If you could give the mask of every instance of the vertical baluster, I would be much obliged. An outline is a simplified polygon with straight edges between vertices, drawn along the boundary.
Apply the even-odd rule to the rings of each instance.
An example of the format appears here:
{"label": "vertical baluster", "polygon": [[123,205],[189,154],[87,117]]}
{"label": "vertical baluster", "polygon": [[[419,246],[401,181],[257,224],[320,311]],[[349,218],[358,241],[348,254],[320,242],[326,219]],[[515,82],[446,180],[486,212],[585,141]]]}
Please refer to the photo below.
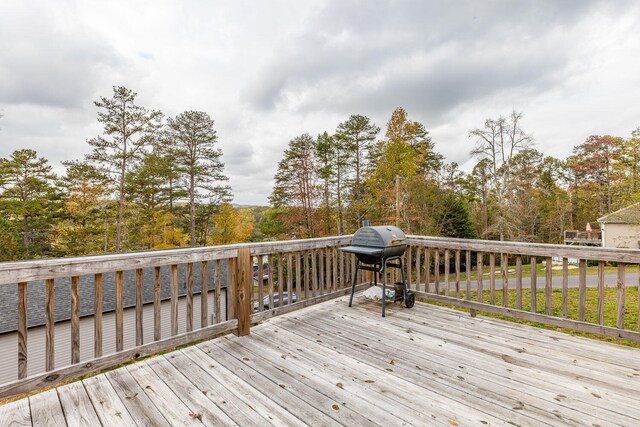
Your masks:
{"label": "vertical baluster", "polygon": [[340,267],[339,265],[340,271],[340,288],[342,288],[346,286],[345,271],[345,254],[344,252],[340,252],[339,256],[340,260]]}
{"label": "vertical baluster", "polygon": [[154,334],[154,340],[157,341],[161,339],[161,267],[157,265],[154,269]]}
{"label": "vertical baluster", "polygon": [[319,269],[318,273],[319,279],[319,294],[322,295],[324,294],[324,290],[325,286],[324,280],[325,274],[324,275],[325,265],[325,256],[324,258],[325,253],[324,249],[319,249],[318,252],[318,263]]}
{"label": "vertical baluster", "polygon": [[516,259],[516,310],[522,310],[522,256],[517,254]]}
{"label": "vertical baluster", "polygon": [[79,277],[74,275],[71,279],[71,364],[75,364],[80,362],[80,339],[79,316]]}
{"label": "vertical baluster", "polygon": [[429,248],[425,248],[425,292],[428,292],[427,293],[431,291],[430,286],[431,277],[430,276],[431,267],[430,262],[431,262],[430,257],[430,252],[431,252]]}
{"label": "vertical baluster", "polygon": [[[471,277],[472,269],[471,265],[472,259],[470,250],[466,250],[466,292],[465,299],[470,302],[471,298],[471,282],[472,278]],[[476,317],[476,309],[470,309],[470,317]]]}
{"label": "vertical baluster", "polygon": [[186,331],[189,332],[193,330],[193,263],[187,263],[186,266]]}
{"label": "vertical baluster", "polygon": [[55,318],[54,313],[55,309],[54,302],[54,279],[47,279],[45,282],[45,297],[46,319],[46,329],[45,333],[46,337],[45,366],[45,371],[52,371],[55,367]]}
{"label": "vertical baluster", "polygon": [[178,267],[176,264],[172,264],[170,268],[171,268],[170,296],[171,312],[171,336],[177,335],[178,331]]}
{"label": "vertical baluster", "polygon": [[297,297],[301,299],[301,291],[302,287],[301,278],[301,256],[300,252],[296,252],[295,255],[295,269],[296,273],[295,286],[295,292],[297,293]]}
{"label": "vertical baluster", "polygon": [[460,298],[460,250],[456,250],[455,253],[454,259],[455,273],[455,296],[456,298]]}
{"label": "vertical baluster", "polygon": [[471,286],[471,252],[470,250],[466,250],[466,260],[465,264],[466,270],[466,279],[465,298],[468,302],[470,300]]}
{"label": "vertical baluster", "polygon": [[501,263],[502,285],[502,299],[503,301],[502,306],[507,308],[508,304],[508,294],[509,288],[508,277],[509,273],[508,268],[508,253],[501,253]]}
{"label": "vertical baluster", "polygon": [[490,256],[489,263],[490,261],[490,303],[491,305],[495,305],[495,254],[496,253],[492,252],[488,255]]}
{"label": "vertical baluster", "polygon": [[579,292],[578,321],[585,321],[586,292],[586,260],[582,259],[579,262]]}
{"label": "vertical baluster", "polygon": [[325,256],[326,266],[325,270],[326,284],[326,290],[327,292],[331,292],[333,288],[332,279],[331,281],[332,276],[331,269],[332,262],[331,264],[332,254],[332,249],[328,247],[328,248],[325,249]]}
{"label": "vertical baluster", "polygon": [[309,279],[309,251],[303,252],[304,272],[303,270],[304,278],[304,300],[308,299],[309,295],[309,284],[310,286]]}
{"label": "vertical baluster", "polygon": [[273,258],[272,254],[269,254],[267,258],[268,260],[268,289],[269,303],[269,307],[271,310],[274,306],[274,292],[273,273],[273,269],[274,267],[273,262]]}
{"label": "vertical baluster", "polygon": [[339,287],[338,280],[338,276],[337,255],[337,251],[336,247],[333,247],[332,252],[332,291],[336,291]]}
{"label": "vertical baluster", "polygon": [[436,248],[434,252],[434,281],[435,293],[438,294],[440,293],[439,284],[440,273],[439,264],[439,249]]}
{"label": "vertical baluster", "polygon": [[18,379],[22,379],[27,377],[28,350],[27,341],[27,282],[20,282],[18,285],[18,362]]}
{"label": "vertical baluster", "polygon": [[421,247],[417,245],[415,255],[415,273],[416,277],[415,281],[416,285],[415,284],[415,289],[419,291],[420,290],[421,276],[421,271],[420,267],[421,255],[420,257],[421,251]]}
{"label": "vertical baluster", "polygon": [[617,304],[616,327],[619,329],[624,329],[624,313],[625,291],[625,264],[619,262],[617,266]]}
{"label": "vertical baluster", "polygon": [[546,261],[546,270],[545,293],[545,314],[549,316],[553,314],[552,299],[552,258],[547,256]]}
{"label": "vertical baluster", "polygon": [[411,286],[413,282],[412,279],[411,269],[412,261],[412,253],[413,251],[411,246],[407,246],[406,257],[406,266],[407,278],[406,276],[408,290],[409,289],[411,289]]}
{"label": "vertical baluster", "polygon": [[117,271],[115,279],[116,281],[115,313],[116,331],[116,351],[122,351],[123,349],[124,334],[123,317],[123,271]]}
{"label": "vertical baluster", "polygon": [[530,311],[535,313],[537,310],[537,299],[536,301],[537,295],[537,261],[536,257],[531,257],[531,274],[530,297]]}
{"label": "vertical baluster", "polygon": [[136,346],[142,345],[144,341],[143,334],[143,273],[143,269],[136,269],[136,304],[135,308],[136,322]]}
{"label": "vertical baluster", "polygon": [[278,253],[277,269],[278,271],[278,293],[279,301],[278,306],[282,306],[283,304],[283,297],[284,273],[284,269],[282,253]]}
{"label": "vertical baluster", "polygon": [[236,296],[239,292],[237,277],[238,257],[242,251],[238,250],[236,257],[227,259],[227,283],[226,314],[226,320],[237,319],[239,313],[236,312]]}
{"label": "vertical baluster", "polygon": [[209,296],[208,283],[208,261],[201,261],[201,293],[200,297],[201,305],[201,312],[200,327],[204,328],[208,326],[208,300]]}
{"label": "vertical baluster", "polygon": [[292,267],[292,255],[289,251],[287,254],[287,298],[288,304],[292,304],[293,303],[292,298],[293,274]]}
{"label": "vertical baluster", "polygon": [[316,251],[312,249],[311,252],[311,256],[312,256],[311,260],[312,264],[311,266],[312,280],[312,295],[313,297],[317,296],[318,283],[317,264],[317,253]]}
{"label": "vertical baluster", "polygon": [[216,323],[220,323],[222,321],[221,314],[221,261],[216,259],[215,264],[215,290],[214,301],[215,319]]}
{"label": "vertical baluster", "polygon": [[598,261],[598,293],[597,308],[598,324],[603,326],[604,322],[604,303],[605,281],[605,261]]}
{"label": "vertical baluster", "polygon": [[562,315],[565,319],[567,316],[568,292],[568,259],[563,257],[562,274]]}
{"label": "vertical baluster", "polygon": [[477,255],[477,296],[478,302],[483,303],[484,301],[483,275],[483,252],[478,252]]}
{"label": "vertical baluster", "polygon": [[640,331],[640,265],[638,265],[638,286],[637,305],[637,330]]}
{"label": "vertical baluster", "polygon": [[264,311],[264,278],[263,280],[264,274],[264,258],[261,254],[258,258],[258,281],[258,311]]}
{"label": "vertical baluster", "polygon": [[444,269],[446,288],[446,294],[447,296],[451,296],[450,272],[450,251],[449,249],[445,249],[444,256]]}

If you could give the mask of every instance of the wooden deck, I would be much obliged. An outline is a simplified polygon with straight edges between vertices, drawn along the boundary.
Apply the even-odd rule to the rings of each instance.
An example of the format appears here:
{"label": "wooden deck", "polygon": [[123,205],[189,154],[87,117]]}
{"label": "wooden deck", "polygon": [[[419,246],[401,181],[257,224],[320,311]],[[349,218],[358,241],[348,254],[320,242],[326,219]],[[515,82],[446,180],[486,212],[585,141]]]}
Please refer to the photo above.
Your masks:
{"label": "wooden deck", "polygon": [[271,319],[251,329],[250,337],[227,336],[152,358],[2,406],[0,410],[0,425],[132,425],[340,425],[349,426],[436,425],[449,426],[486,425],[640,425],[640,407],[636,402],[640,387],[640,351],[536,328],[479,317],[420,303],[410,310],[396,304],[388,307],[386,319],[380,317],[380,305],[357,298],[351,309],[345,297]]}

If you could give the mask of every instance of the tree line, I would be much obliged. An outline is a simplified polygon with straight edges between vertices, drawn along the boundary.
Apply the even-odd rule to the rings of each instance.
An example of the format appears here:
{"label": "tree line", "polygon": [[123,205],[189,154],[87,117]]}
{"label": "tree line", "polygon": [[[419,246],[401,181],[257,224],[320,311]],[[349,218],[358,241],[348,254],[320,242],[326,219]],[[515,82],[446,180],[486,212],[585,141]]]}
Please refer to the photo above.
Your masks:
{"label": "tree line", "polygon": [[174,117],[165,118],[160,111],[150,110],[136,103],[137,93],[124,87],[114,87],[112,97],[102,97],[94,103],[98,109],[97,120],[102,126],[102,133],[87,141],[92,150],[85,158],[63,162],[66,171],[61,177],[54,174],[48,161],[30,149],[19,149],[0,162],[0,260],[10,260],[55,256],[78,255],[211,244],[222,244],[247,238],[253,230],[253,213],[231,208],[231,191],[228,185],[213,119],[203,111],[186,111]]}
{"label": "tree line", "polygon": [[10,260],[229,243],[250,240],[303,238],[352,233],[367,219],[373,224],[397,224],[408,233],[452,237],[560,243],[565,229],[583,229],[587,222],[640,200],[640,127],[627,137],[593,135],[574,147],[573,154],[563,160],[545,155],[536,149],[533,135],[524,130],[522,113],[514,112],[505,117],[491,118],[468,133],[467,150],[475,165],[468,174],[435,150],[435,145],[425,125],[410,118],[405,108],[394,109],[383,131],[365,115],[352,115],[333,129],[314,136],[307,133],[292,138],[278,163],[268,207],[237,209],[230,205],[231,195],[213,118],[203,111],[186,111],[172,118],[136,104],[136,93],[124,87],[114,87],[112,97],[101,97],[95,103],[103,132],[87,141],[92,151],[82,159],[64,161],[65,173],[57,177],[48,161],[29,148],[14,151],[9,157],[0,159],[0,260]]}
{"label": "tree line", "polygon": [[376,224],[396,224],[411,234],[535,242],[561,243],[565,229],[584,229],[587,222],[594,223],[599,217],[640,200],[640,127],[627,138],[595,134],[574,147],[572,155],[564,160],[545,155],[536,149],[533,135],[524,130],[522,113],[514,112],[504,117],[490,118],[468,133],[468,154],[475,164],[469,173],[462,172],[457,163],[446,163],[443,156],[437,152],[427,129],[422,123],[410,119],[406,110],[400,107],[393,111],[384,131],[363,115],[352,115],[334,130],[317,135],[303,134],[291,140],[279,163],[270,199],[271,207],[262,214],[258,227],[267,238],[301,238],[354,232],[365,218]]}

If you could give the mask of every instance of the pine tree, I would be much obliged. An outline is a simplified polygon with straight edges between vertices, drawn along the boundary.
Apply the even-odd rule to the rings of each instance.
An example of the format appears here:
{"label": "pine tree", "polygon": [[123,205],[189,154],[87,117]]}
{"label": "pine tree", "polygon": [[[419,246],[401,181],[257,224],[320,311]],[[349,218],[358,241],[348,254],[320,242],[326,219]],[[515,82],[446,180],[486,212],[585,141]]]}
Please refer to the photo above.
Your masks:
{"label": "pine tree", "polygon": [[100,110],[98,114],[98,122],[103,125],[103,135],[87,141],[93,148],[93,152],[86,158],[101,165],[104,171],[109,174],[114,184],[118,202],[118,209],[116,223],[116,240],[115,251],[120,252],[121,248],[123,220],[125,201],[125,183],[126,175],[133,162],[139,159],[147,146],[152,142],[155,135],[161,126],[162,113],[158,111],[150,111],[145,108],[135,104],[136,93],[122,86],[118,87],[113,86],[113,98],[102,97],[94,103]]}
{"label": "pine tree", "polygon": [[231,196],[230,186],[221,184],[229,179],[223,172],[225,164],[221,161],[222,151],[216,147],[217,141],[217,134],[214,128],[214,121],[207,113],[198,111],[187,111],[174,118],[169,118],[166,137],[173,145],[172,155],[175,166],[188,197],[189,213],[189,224],[190,246],[196,246],[196,206],[202,199],[208,199],[208,203],[215,206],[228,201]]}
{"label": "pine tree", "polygon": [[41,256],[50,250],[49,240],[52,227],[61,214],[60,194],[55,186],[56,176],[52,173],[51,168],[45,158],[38,158],[35,150],[24,149],[14,151],[9,159],[0,159],[0,186],[4,189],[0,198],[0,213],[13,227],[5,226],[6,230],[15,230],[20,238],[20,254],[26,258]]}

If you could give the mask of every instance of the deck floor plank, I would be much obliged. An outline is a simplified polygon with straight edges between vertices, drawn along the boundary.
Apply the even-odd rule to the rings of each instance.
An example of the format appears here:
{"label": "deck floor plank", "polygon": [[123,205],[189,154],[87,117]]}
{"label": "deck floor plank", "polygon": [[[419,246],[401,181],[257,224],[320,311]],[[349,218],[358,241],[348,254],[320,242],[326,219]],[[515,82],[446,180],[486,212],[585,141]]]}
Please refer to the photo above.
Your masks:
{"label": "deck floor plank", "polygon": [[209,374],[213,380],[223,385],[227,389],[229,394],[234,394],[237,398],[242,399],[263,417],[267,422],[277,426],[297,426],[301,424],[301,420],[281,406],[277,404],[272,404],[270,395],[263,393],[255,387],[255,383],[246,381],[235,375],[235,372],[218,361],[216,355],[211,356],[208,352],[213,350],[201,349],[198,345],[181,350],[185,355]]}
{"label": "deck floor plank", "polygon": [[46,391],[29,397],[29,402],[31,413],[31,419],[33,427],[67,427],[66,423],[57,391],[54,388]]}
{"label": "deck floor plank", "polygon": [[32,425],[31,418],[29,400],[27,399],[23,399],[8,403],[0,407],[0,426],[7,427],[30,426]]}
{"label": "deck floor plank", "polygon": [[101,425],[100,420],[87,393],[83,382],[79,381],[62,386],[57,389],[58,395],[67,424],[71,426],[97,426]]}
{"label": "deck floor plank", "polygon": [[318,425],[336,426],[439,425],[519,425],[523,426],[560,425],[640,425],[640,408],[637,404],[637,392],[640,388],[640,350],[480,316],[473,318],[462,312],[417,302],[413,309],[389,303],[385,319],[380,316],[380,305],[356,296],[353,307],[347,307],[348,296],[272,318],[252,328],[249,337],[227,336],[188,347],[0,406],[0,425],[203,425],[281,426]]}
{"label": "deck floor plank", "polygon": [[[367,414],[370,418],[365,424],[372,423],[385,426],[397,424],[399,418],[394,412],[396,408],[395,402],[381,394],[372,399],[366,399],[373,397],[366,394],[363,389],[351,390],[356,387],[345,388],[337,386],[338,383],[327,378],[319,368],[308,366],[304,359],[294,355],[260,336],[254,334],[253,340],[238,340],[231,337],[233,343],[250,351],[257,357],[264,359],[263,363],[268,363],[285,373],[294,378],[298,378],[308,383],[320,392],[326,396],[343,403],[348,407],[362,414]],[[380,404],[384,402],[388,403],[392,409],[382,408]]]}
{"label": "deck floor plank", "polygon": [[172,426],[184,426],[203,425],[202,421],[198,419],[195,412],[185,404],[163,380],[157,376],[155,372],[147,365],[146,360],[138,363],[127,366],[126,368],[145,393]]}
{"label": "deck floor plank", "polygon": [[[463,340],[464,333],[453,325],[442,326],[434,328],[430,325],[415,323],[411,326],[420,334],[414,335],[418,340],[430,336],[445,343],[447,352],[473,353],[473,358],[479,366],[487,357],[491,368],[504,361],[509,369],[509,375],[501,381],[509,381],[514,365],[518,365],[527,376],[540,378],[542,382],[536,390],[555,384],[572,389],[577,392],[586,391],[580,395],[587,396],[588,404],[608,410],[614,410],[626,416],[632,415],[636,419],[640,420],[640,410],[633,403],[633,392],[640,384],[637,377],[630,378],[626,375],[602,375],[589,368],[578,368],[576,359],[567,362],[564,371],[561,365],[553,362],[555,356],[552,352],[545,358],[530,357],[525,348],[516,341],[511,347],[511,351],[489,345],[491,340],[482,336],[482,332]],[[366,311],[352,315],[344,312],[343,316],[353,316],[351,321],[367,322],[380,328],[389,328],[391,323],[395,323],[398,328],[406,326],[406,321],[400,318],[388,318],[383,325],[376,319],[365,317]]]}
{"label": "deck floor plank", "polygon": [[179,372],[188,377],[195,387],[213,403],[218,406],[231,418],[240,426],[259,427],[269,423],[255,408],[252,404],[248,402],[246,397],[240,398],[228,389],[219,381],[214,378],[204,369],[191,360],[183,351],[177,351],[168,356],[167,359]]}
{"label": "deck floor plank", "polygon": [[148,359],[147,363],[156,373],[185,403],[190,408],[192,413],[196,414],[202,421],[205,425],[228,426],[237,426],[238,424],[234,421],[216,405],[214,404],[196,387],[182,374],[173,367],[163,356]]}
{"label": "deck floor plank", "polygon": [[[330,415],[337,421],[345,425],[372,426],[379,425],[361,414],[352,410],[350,406],[343,405],[343,401],[323,388],[322,392],[317,383],[310,381],[311,374],[298,377],[289,373],[291,363],[279,364],[272,364],[267,358],[261,357],[264,351],[245,347],[240,342],[249,340],[233,340],[227,339],[218,341],[214,344],[248,367],[257,366],[262,373],[278,382],[279,386],[285,388],[317,409]],[[284,362],[292,362],[283,360],[280,354],[277,358]],[[339,389],[333,384],[333,388]]]}
{"label": "deck floor plank", "polygon": [[86,390],[93,404],[95,410],[103,425],[108,426],[130,426],[136,424],[121,399],[111,384],[102,373],[96,376],[88,378],[83,381]]}
{"label": "deck floor plank", "polygon": [[[485,397],[490,396],[508,406],[515,407],[526,405],[528,411],[534,410],[538,417],[552,416],[557,418],[561,415],[566,422],[573,421],[579,423],[590,420],[595,422],[599,419],[591,416],[594,410],[609,419],[635,424],[632,418],[609,410],[610,402],[601,402],[602,396],[597,399],[588,391],[578,390],[582,400],[576,399],[574,393],[567,393],[566,387],[560,386],[554,388],[550,386],[548,377],[538,380],[528,372],[520,373],[502,359],[486,360],[488,355],[463,346],[452,346],[450,342],[437,339],[425,340],[425,334],[414,330],[396,329],[393,348],[385,344],[378,343],[379,336],[370,332],[372,328],[361,328],[364,318],[358,315],[352,319],[343,314],[347,318],[339,322],[333,321],[329,318],[324,319],[322,326],[322,339],[335,346],[350,347],[349,343],[339,341],[342,334],[352,340],[350,352],[360,352],[360,358],[367,359],[372,355],[394,358],[398,366],[413,372],[418,376],[426,375],[453,388],[462,387],[470,393],[475,392]],[[428,354],[415,354],[415,341],[420,343],[418,348],[430,348]],[[313,327],[298,325],[298,329],[307,334],[317,330]],[[390,323],[392,318],[387,317],[383,322]],[[297,323],[307,320],[295,319]],[[621,406],[614,401],[613,406]],[[380,323],[376,318],[371,321]],[[385,328],[380,324],[377,328]],[[443,353],[438,355],[438,349]]]}
{"label": "deck floor plank", "polygon": [[[459,393],[431,382],[417,385],[414,377],[405,372],[397,375],[398,370],[392,357],[374,358],[364,361],[362,357],[353,358],[348,350],[343,353],[339,348],[328,345],[314,333],[310,338],[308,333],[298,335],[283,328],[278,328],[277,332],[264,328],[256,333],[272,341],[283,341],[282,346],[305,355],[309,360],[308,365],[320,367],[325,374],[336,380],[343,381],[344,387],[349,387],[355,382],[371,390],[379,390],[396,401],[394,406],[383,406],[392,411],[399,408],[413,417],[419,415],[432,422],[436,420],[444,425],[451,424],[448,420],[463,425],[482,425],[486,423],[500,426],[500,414],[480,406],[473,407],[468,402],[475,399],[464,392]],[[524,418],[516,413],[515,418]],[[461,402],[466,396],[467,402]],[[509,413],[505,409],[504,414]],[[469,411],[470,406],[473,410]]]}
{"label": "deck floor plank", "polygon": [[168,421],[153,403],[144,391],[127,370],[126,368],[120,368],[106,373],[105,375],[108,381],[109,381],[138,426],[146,426],[150,427],[168,425]]}
{"label": "deck floor plank", "polygon": [[316,425],[337,426],[342,425],[328,414],[324,413],[308,403],[304,400],[284,387],[274,378],[267,377],[260,372],[259,368],[255,369],[244,364],[220,349],[210,341],[197,345],[205,351],[210,349],[212,353],[207,353],[212,359],[213,357],[223,365],[229,367],[238,377],[251,384],[265,395],[275,404],[296,415],[299,419],[299,423],[311,423],[311,425]]}

